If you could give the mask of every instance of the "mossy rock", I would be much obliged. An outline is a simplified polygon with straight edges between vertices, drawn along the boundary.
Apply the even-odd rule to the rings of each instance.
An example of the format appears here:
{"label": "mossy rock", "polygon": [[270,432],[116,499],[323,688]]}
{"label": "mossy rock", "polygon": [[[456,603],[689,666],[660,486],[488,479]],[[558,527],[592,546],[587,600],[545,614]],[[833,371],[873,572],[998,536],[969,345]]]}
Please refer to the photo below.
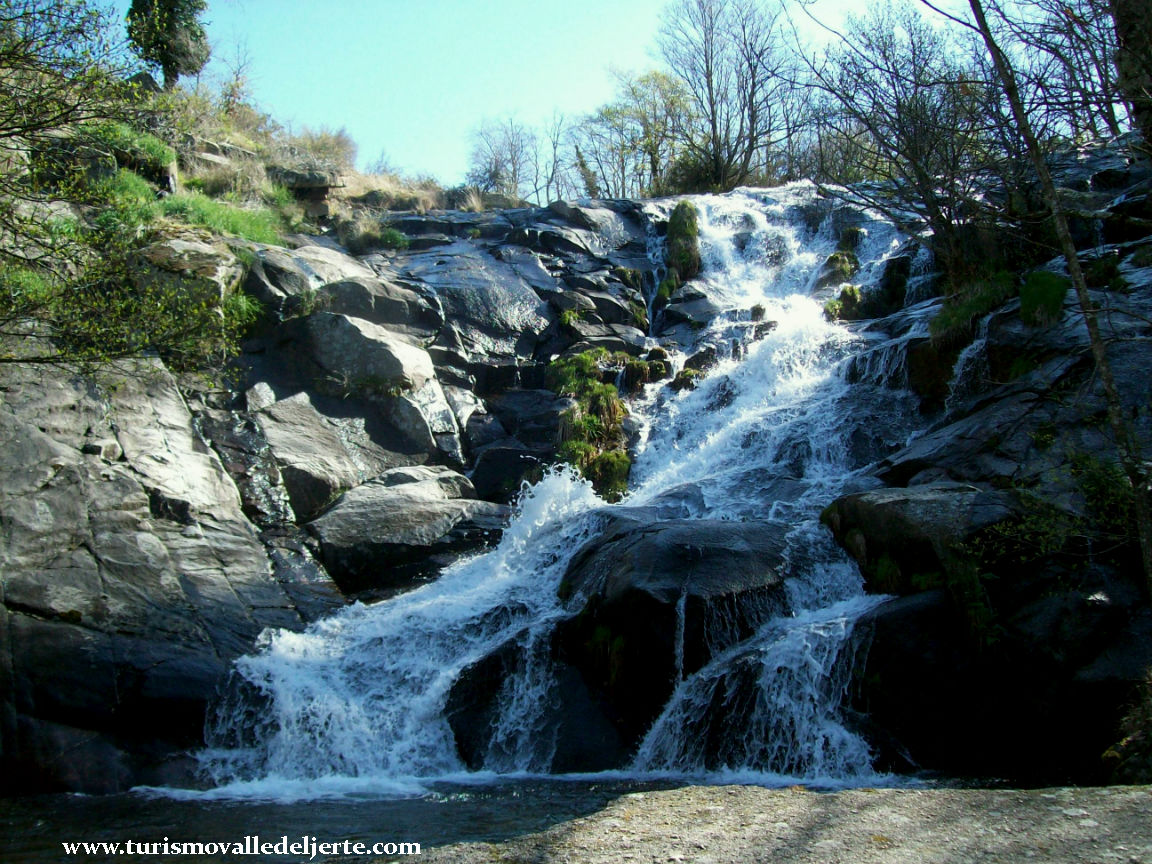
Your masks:
{"label": "mossy rock", "polygon": [[816,287],[820,288],[847,282],[859,271],[859,262],[854,252],[846,250],[838,250],[828,257],[817,280]]}
{"label": "mossy rock", "polygon": [[851,321],[862,319],[862,294],[859,286],[851,285],[845,285],[841,290],[838,298],[825,302],[824,313],[827,320],[832,321],[840,320]]}
{"label": "mossy rock", "polygon": [[702,377],[702,373],[694,369],[682,369],[667,386],[675,392],[679,392],[687,390],[693,390],[697,387],[698,379]]}
{"label": "mossy rock", "polygon": [[697,213],[695,207],[690,201],[684,200],[679,202],[673,210],[668,223],[666,265],[677,273],[680,282],[686,282],[698,275],[701,268],[701,261],[698,237],[699,230]]}
{"label": "mossy rock", "polygon": [[839,251],[852,252],[857,248],[867,233],[864,229],[858,226],[847,226],[841,231],[837,247]]}

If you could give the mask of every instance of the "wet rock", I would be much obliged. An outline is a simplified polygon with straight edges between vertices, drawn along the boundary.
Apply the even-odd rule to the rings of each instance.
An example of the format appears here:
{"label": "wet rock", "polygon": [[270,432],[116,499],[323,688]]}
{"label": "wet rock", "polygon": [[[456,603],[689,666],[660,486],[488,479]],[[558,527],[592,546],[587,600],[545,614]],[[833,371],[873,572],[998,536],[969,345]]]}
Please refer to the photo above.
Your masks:
{"label": "wet rock", "polygon": [[[651,514],[638,512],[614,514],[603,532],[572,559],[561,588],[562,596],[579,599],[583,611],[556,629],[556,657],[578,669],[594,697],[605,702],[607,715],[628,747],[636,743],[663,706],[679,677],[699,669],[712,655],[750,635],[768,616],[785,611],[782,527],[768,523],[741,523],[695,520],[648,523]],[[676,640],[681,639],[682,653],[678,656]]]}
{"label": "wet rock", "polygon": [[487,400],[488,408],[509,434],[530,448],[545,454],[554,453],[558,440],[560,415],[575,406],[575,401],[548,390],[509,390]]}
{"label": "wet rock", "polygon": [[865,731],[879,751],[878,768],[937,770],[951,775],[1000,778],[1020,784],[1100,783],[1107,778],[1108,765],[1100,758],[1115,739],[1121,712],[1141,681],[1140,664],[1152,661],[1152,652],[1137,634],[1150,632],[1152,618],[1131,598],[1097,592],[1068,591],[1038,598],[1002,621],[998,638],[990,644],[974,640],[970,625],[945,591],[933,591],[889,601],[862,619],[857,632],[870,643],[853,701],[867,715]]}
{"label": "wet rock", "polygon": [[531,449],[516,439],[504,438],[482,448],[477,453],[471,477],[479,497],[485,500],[508,504],[516,498],[525,482],[536,482],[542,477],[545,465],[552,460],[540,450]]}
{"label": "wet rock", "polygon": [[547,306],[511,266],[473,248],[462,244],[436,251],[409,255],[403,271],[408,278],[428,285],[440,299],[446,318],[450,320],[465,352],[481,356],[531,357],[536,339],[549,323]]}
{"label": "wet rock", "polygon": [[[537,769],[557,773],[602,771],[625,767],[629,756],[614,728],[576,670],[563,663],[548,660],[553,666],[557,697],[546,707],[535,739],[541,749],[554,745],[551,754],[539,752]],[[504,688],[509,680],[522,673],[522,666],[529,660],[519,640],[513,640],[464,670],[451,689],[445,710],[462,761],[472,770],[506,768],[512,757],[523,757],[507,752],[508,745],[496,738],[496,724],[504,707]]]}

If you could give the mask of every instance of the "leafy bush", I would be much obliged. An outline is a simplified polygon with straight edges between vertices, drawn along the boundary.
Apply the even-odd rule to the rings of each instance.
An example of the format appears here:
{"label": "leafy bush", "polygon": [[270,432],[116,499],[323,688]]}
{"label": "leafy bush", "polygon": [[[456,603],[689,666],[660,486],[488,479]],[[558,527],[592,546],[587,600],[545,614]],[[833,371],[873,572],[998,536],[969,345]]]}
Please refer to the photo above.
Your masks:
{"label": "leafy bush", "polygon": [[627,485],[631,464],[630,458],[624,450],[618,449],[603,452],[591,460],[584,469],[584,474],[603,497],[609,501],[619,500],[627,490]]}
{"label": "leafy bush", "polygon": [[623,354],[612,354],[601,348],[557,360],[551,364],[548,371],[550,386],[560,394],[571,396],[577,400],[577,406],[562,414],[559,435],[558,458],[578,468],[606,500],[617,500],[626,490],[630,461],[624,449],[622,426],[627,410],[614,385],[603,381],[604,370],[611,366],[620,367],[630,362],[639,362]]}
{"label": "leafy bush", "polygon": [[158,218],[160,211],[154,188],[144,179],[128,169],[120,169],[112,178],[97,184],[91,190],[90,199],[109,208],[97,216],[95,221],[99,230],[111,232],[121,231],[137,237]]}
{"label": "leafy bush", "polygon": [[858,320],[861,316],[861,306],[862,296],[859,286],[847,285],[841,289],[838,298],[827,301],[824,306],[824,313],[826,318],[831,321],[840,320]]}
{"label": "leafy bush", "polygon": [[154,176],[167,169],[176,159],[176,151],[151,133],[141,131],[124,122],[106,121],[83,126],[81,131],[85,138],[110,148],[121,167],[128,167]]}

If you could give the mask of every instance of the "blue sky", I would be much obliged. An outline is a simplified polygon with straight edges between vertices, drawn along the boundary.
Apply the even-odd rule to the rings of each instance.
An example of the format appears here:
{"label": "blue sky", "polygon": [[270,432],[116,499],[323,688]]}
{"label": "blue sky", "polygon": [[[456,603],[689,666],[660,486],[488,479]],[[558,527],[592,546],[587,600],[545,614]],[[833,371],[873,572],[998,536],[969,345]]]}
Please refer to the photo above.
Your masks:
{"label": "blue sky", "polygon": [[[540,125],[556,111],[572,117],[588,113],[614,96],[611,68],[639,72],[657,66],[655,39],[666,0],[290,0],[211,0],[205,17],[216,60],[236,55],[237,45],[248,54],[254,101],[284,126],[345,128],[358,144],[361,167],[384,153],[395,168],[411,175],[431,175],[449,186],[461,182],[467,169],[471,132],[483,119],[513,116],[527,124]],[[821,5],[854,6],[849,0],[822,0]],[[131,0],[112,0],[121,17]]]}

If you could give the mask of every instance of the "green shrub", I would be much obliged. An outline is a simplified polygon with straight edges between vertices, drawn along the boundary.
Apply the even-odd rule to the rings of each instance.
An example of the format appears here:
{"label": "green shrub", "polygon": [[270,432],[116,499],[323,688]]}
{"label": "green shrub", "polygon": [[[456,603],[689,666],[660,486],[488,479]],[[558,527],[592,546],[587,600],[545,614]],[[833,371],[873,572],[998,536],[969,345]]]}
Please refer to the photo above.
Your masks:
{"label": "green shrub", "polygon": [[238,334],[245,334],[261,318],[264,312],[264,308],[258,300],[242,291],[234,291],[224,301],[221,308],[225,326],[235,330]]}
{"label": "green shrub", "polygon": [[660,305],[665,305],[680,286],[681,280],[678,274],[674,271],[670,271],[664,279],[659,283],[657,294],[657,298]]}
{"label": "green shrub", "polygon": [[97,214],[94,221],[98,231],[110,234],[123,234],[134,237],[139,235],[158,218],[160,211],[154,188],[144,179],[128,169],[120,169],[114,176],[95,185],[91,192],[91,200],[104,206],[104,210]]}
{"label": "green shrub", "polygon": [[824,306],[824,315],[829,321],[842,320],[858,320],[861,316],[861,307],[862,297],[860,287],[852,285],[846,285],[841,290],[838,298],[827,301]]}
{"label": "green shrub", "polygon": [[278,216],[265,208],[245,209],[230,205],[195,192],[169,196],[159,202],[161,211],[166,216],[179,219],[190,224],[202,226],[216,233],[234,235],[255,242],[273,244],[280,243],[282,224]]}
{"label": "green shrub", "polygon": [[630,461],[623,448],[624,438],[621,424],[628,412],[614,385],[603,381],[604,371],[612,366],[619,368],[633,361],[626,353],[611,354],[602,348],[555,360],[548,369],[549,384],[556,392],[576,398],[577,406],[561,414],[557,455],[560,460],[576,466],[606,500],[617,500],[626,489]]}
{"label": "green shrub", "polygon": [[1027,274],[1020,290],[1021,306],[1020,313],[1022,321],[1033,326],[1049,326],[1059,319],[1063,309],[1063,304],[1070,282],[1066,277],[1046,271],[1035,271]]}

